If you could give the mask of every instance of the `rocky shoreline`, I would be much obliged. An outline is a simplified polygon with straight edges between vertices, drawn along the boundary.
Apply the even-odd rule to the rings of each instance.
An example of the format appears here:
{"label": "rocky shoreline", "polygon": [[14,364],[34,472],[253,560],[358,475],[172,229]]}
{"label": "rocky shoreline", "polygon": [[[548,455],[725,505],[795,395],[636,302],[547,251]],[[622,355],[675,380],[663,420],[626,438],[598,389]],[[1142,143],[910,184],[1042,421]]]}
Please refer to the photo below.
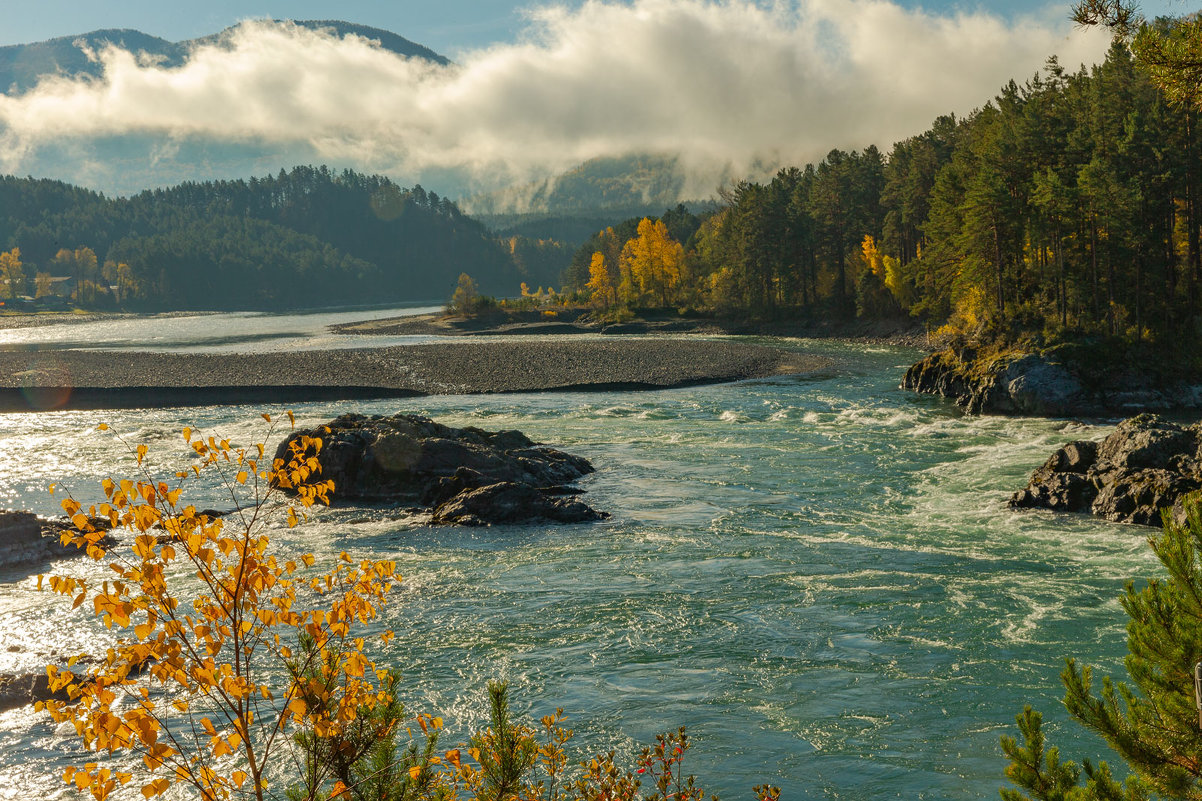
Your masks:
{"label": "rocky shoreline", "polygon": [[963,348],[936,352],[909,368],[900,385],[904,389],[951,398],[967,413],[1060,417],[1128,415],[1135,413],[1202,409],[1202,384],[1181,380],[1169,382],[1158,381],[1136,369],[1131,369],[1106,381],[1091,381],[1078,370],[1053,356],[1017,351],[993,351],[985,349]]}
{"label": "rocky shoreline", "polygon": [[1076,440],[1056,450],[1045,463],[1033,473],[1027,487],[1014,493],[1009,506],[1017,509],[1040,508],[1058,511],[1088,513],[1113,521],[1159,526],[1164,512],[1181,524],[1186,520],[1185,502],[1189,495],[1202,489],[1202,423],[1182,426],[1149,414],[1143,414],[1121,422],[1113,433],[1100,442]]}
{"label": "rocky shoreline", "polygon": [[115,351],[0,351],[0,412],[52,409],[135,408],[243,403],[276,403],[427,395],[567,391],[651,390],[806,372],[826,367],[826,360],[769,347],[724,341],[676,338],[473,341],[349,350],[239,354],[155,353]]}

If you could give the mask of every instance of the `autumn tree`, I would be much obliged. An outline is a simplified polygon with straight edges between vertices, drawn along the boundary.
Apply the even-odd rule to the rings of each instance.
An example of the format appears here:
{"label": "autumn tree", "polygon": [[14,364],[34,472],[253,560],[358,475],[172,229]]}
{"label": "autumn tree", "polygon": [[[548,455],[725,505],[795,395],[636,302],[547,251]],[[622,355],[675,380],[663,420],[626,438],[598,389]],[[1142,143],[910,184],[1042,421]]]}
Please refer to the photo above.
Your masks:
{"label": "autumn tree", "polygon": [[617,291],[614,285],[603,253],[596,251],[592,257],[589,270],[589,280],[586,286],[590,293],[590,299],[592,303],[603,309],[607,309],[618,302]]}
{"label": "autumn tree", "polygon": [[623,300],[635,303],[649,302],[661,306],[668,306],[675,299],[680,277],[683,258],[683,249],[680,243],[672,239],[663,221],[643,218],[638,225],[637,236],[626,243],[622,250],[619,262],[622,279],[620,294]]}
{"label": "autumn tree", "polygon": [[[264,444],[247,448],[185,428],[181,437],[195,457],[195,465],[164,481],[151,473],[146,445],[128,448],[138,467],[139,478],[102,481],[104,502],[86,509],[71,496],[61,502],[76,530],[62,537],[111,567],[113,578],[99,584],[68,576],[50,576],[48,589],[90,609],[118,638],[103,656],[47,668],[52,690],[67,692],[69,699],[44,702],[54,721],[72,724],[88,751],[137,754],[146,773],[141,792],[148,799],[182,783],[203,799],[267,798],[268,768],[291,749],[293,732],[300,732],[340,753],[386,736],[394,720],[373,713],[390,702],[390,674],[365,657],[366,642],[355,629],[373,619],[396,578],[392,562],[355,561],[345,553],[328,573],[312,574],[317,559],[308,553],[282,558],[269,548],[268,528],[277,514],[296,526],[310,506],[328,502],[332,482],[320,480],[319,438],[298,437],[285,460],[267,458]],[[67,770],[63,778],[99,801],[133,776],[91,762]],[[222,516],[201,512],[184,500],[185,488],[199,481],[214,481],[235,508]],[[335,762],[327,761],[302,798],[327,798]],[[102,529],[123,528],[130,534],[130,549],[110,548]]]}
{"label": "autumn tree", "polygon": [[474,312],[480,296],[474,279],[466,273],[461,273],[451,299],[447,306],[449,312],[467,315]]}
{"label": "autumn tree", "polygon": [[23,293],[26,279],[21,260],[20,248],[14,248],[7,252],[0,252],[0,282],[3,282],[3,297],[14,298]]}

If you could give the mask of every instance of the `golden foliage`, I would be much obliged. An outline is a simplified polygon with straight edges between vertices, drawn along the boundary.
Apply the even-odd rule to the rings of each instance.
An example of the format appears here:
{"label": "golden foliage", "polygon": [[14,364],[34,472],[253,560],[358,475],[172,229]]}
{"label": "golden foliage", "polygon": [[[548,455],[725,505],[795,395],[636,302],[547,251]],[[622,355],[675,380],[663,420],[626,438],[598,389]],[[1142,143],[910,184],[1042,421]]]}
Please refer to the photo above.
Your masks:
{"label": "golden foliage", "polygon": [[[164,482],[150,475],[147,445],[126,446],[138,465],[137,479],[106,479],[100,484],[106,501],[85,510],[72,496],[61,502],[75,529],[62,537],[110,567],[114,577],[98,585],[70,576],[39,577],[39,586],[70,598],[120,634],[119,643],[85,670],[48,666],[51,690],[65,690],[71,700],[40,703],[57,722],[70,722],[87,750],[140,754],[148,779],[140,789],[147,799],[163,793],[173,784],[187,784],[201,799],[265,796],[265,768],[290,742],[290,730],[303,729],[329,741],[342,737],[364,712],[388,700],[381,686],[387,674],[366,658],[356,628],[373,619],[397,578],[392,561],[356,561],[344,553],[330,571],[311,575],[316,558],[308,554],[281,561],[270,551],[266,525],[281,513],[294,526],[314,504],[328,504],[333,482],[318,480],[320,438],[298,437],[287,460],[266,458],[264,443],[246,449],[185,427],[181,435],[196,457],[195,465]],[[199,512],[182,498],[187,484],[203,476],[214,478],[236,503],[234,511],[218,519]],[[99,801],[133,778],[92,763],[67,770],[63,778]],[[129,534],[129,551],[109,549],[98,526],[102,522]]]}
{"label": "golden foliage", "polygon": [[0,297],[6,297],[13,298],[23,293],[26,279],[21,260],[19,247],[6,252],[0,252],[0,293]]}
{"label": "golden foliage", "polygon": [[651,302],[663,307],[675,301],[683,260],[683,247],[671,237],[665,224],[661,221],[644,218],[638,225],[638,235],[626,243],[622,250],[619,263],[622,278],[618,293],[623,301],[635,303]]}

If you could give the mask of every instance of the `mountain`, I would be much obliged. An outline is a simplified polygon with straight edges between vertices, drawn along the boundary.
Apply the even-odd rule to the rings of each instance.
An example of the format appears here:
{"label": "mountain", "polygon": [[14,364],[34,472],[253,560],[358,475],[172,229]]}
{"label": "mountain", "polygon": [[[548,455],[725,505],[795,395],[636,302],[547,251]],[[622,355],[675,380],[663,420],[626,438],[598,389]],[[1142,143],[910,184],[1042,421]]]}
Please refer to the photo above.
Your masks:
{"label": "mountain", "polygon": [[537,239],[551,239],[574,246],[580,245],[601,230],[628,219],[658,215],[678,205],[686,197],[685,205],[694,211],[709,207],[723,180],[730,180],[730,176],[715,177],[712,186],[696,187],[690,185],[677,158],[645,154],[616,158],[592,159],[565,173],[525,184],[471,197],[460,202],[464,210],[503,236],[517,235]]}
{"label": "mountain", "polygon": [[[148,188],[165,187],[185,181],[221,180],[274,172],[298,164],[329,163],[308,142],[281,143],[254,140],[228,141],[191,135],[181,136],[145,132],[45,139],[5,167],[16,174],[37,176],[81,185],[113,195],[131,196]],[[28,44],[0,47],[0,86],[12,97],[30,91],[41,78],[50,75],[99,77],[101,67],[84,53],[113,43],[169,67],[182,65],[194,48],[230,40],[235,28],[228,28],[218,33],[176,43],[135,30],[109,29]],[[304,28],[332,30],[339,36],[358,35],[377,42],[380,48],[410,58],[420,58],[443,66],[451,63],[446,57],[389,31],[337,20],[310,20],[291,23]],[[435,182],[442,194],[461,194],[461,185],[452,179]],[[355,167],[353,163],[330,164],[334,168]],[[420,176],[428,182],[443,176]]]}
{"label": "mountain", "polygon": [[[19,95],[34,87],[40,78],[49,75],[72,77],[83,75],[100,77],[99,65],[88,58],[85,50],[96,51],[108,44],[114,44],[133,53],[144,53],[168,67],[179,67],[195,47],[228,41],[234,28],[227,28],[221,32],[196,39],[173,42],[132,29],[105,29],[33,43],[0,47],[0,85],[8,95]],[[377,41],[382,48],[403,56],[421,58],[443,65],[451,63],[448,59],[430,49],[386,30],[335,20],[309,20],[292,23],[303,28],[332,30],[342,37],[352,34]]]}

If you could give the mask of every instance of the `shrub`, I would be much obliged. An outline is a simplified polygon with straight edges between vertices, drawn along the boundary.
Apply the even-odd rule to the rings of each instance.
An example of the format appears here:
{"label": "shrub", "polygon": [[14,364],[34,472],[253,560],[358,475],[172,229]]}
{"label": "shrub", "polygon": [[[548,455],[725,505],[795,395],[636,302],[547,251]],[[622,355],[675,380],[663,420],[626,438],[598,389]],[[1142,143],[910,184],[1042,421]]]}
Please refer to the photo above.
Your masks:
{"label": "shrub", "polygon": [[[343,552],[332,569],[321,573],[314,555],[276,556],[266,530],[277,518],[298,526],[311,506],[329,503],[333,482],[319,480],[321,438],[301,437],[290,445],[290,458],[267,462],[265,440],[247,449],[185,427],[181,434],[199,461],[166,482],[151,475],[145,445],[132,446],[117,438],[135,459],[140,478],[102,481],[105,502],[86,509],[70,495],[61,502],[76,530],[62,535],[96,561],[107,561],[116,577],[98,587],[71,576],[50,576],[49,589],[93,610],[106,626],[121,633],[117,644],[84,671],[49,665],[50,689],[67,691],[69,699],[41,703],[55,721],[71,723],[87,751],[140,755],[142,796],[151,798],[180,783],[202,799],[267,798],[269,764],[297,765],[286,789],[290,801],[535,801],[702,801],[704,794],[682,767],[691,744],[684,729],[661,736],[638,756],[635,769],[618,769],[613,751],[569,771],[565,748],[572,735],[561,709],[541,719],[538,729],[512,722],[506,683],[488,685],[489,725],[457,748],[440,751],[441,718],[423,714],[409,715],[398,699],[398,676],[366,658],[367,641],[357,630],[374,618],[398,578],[390,561],[356,561]],[[93,762],[66,769],[63,779],[101,801],[135,776]],[[209,477],[234,503],[233,511],[220,515],[198,511],[183,499],[188,484]],[[105,529],[124,530],[130,551],[110,546]],[[760,800],[776,801],[780,791],[766,785],[755,789]]]}

